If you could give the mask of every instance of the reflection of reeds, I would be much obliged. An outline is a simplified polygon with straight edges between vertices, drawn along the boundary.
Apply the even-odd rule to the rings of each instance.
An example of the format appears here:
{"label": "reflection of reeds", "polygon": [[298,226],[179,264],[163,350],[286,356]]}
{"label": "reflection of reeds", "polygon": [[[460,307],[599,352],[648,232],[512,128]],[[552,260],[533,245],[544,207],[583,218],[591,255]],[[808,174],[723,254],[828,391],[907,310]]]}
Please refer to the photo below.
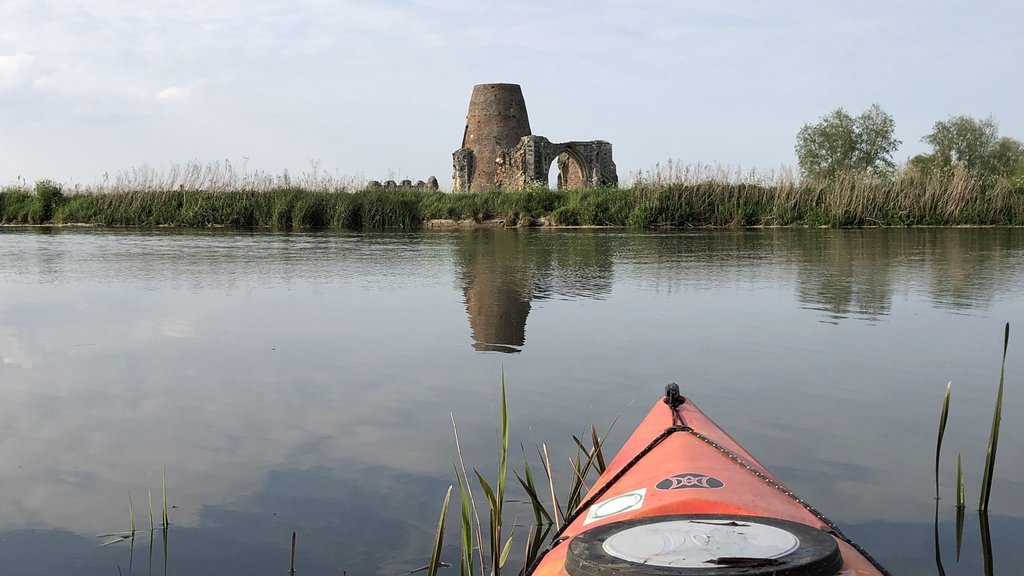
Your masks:
{"label": "reflection of reeds", "polygon": [[995,572],[989,519],[987,510],[981,510],[979,513],[979,521],[983,561],[984,576],[994,576]]}
{"label": "reflection of reeds", "polygon": [[167,492],[166,469],[165,465],[162,474],[162,497],[163,501],[162,505],[163,509],[163,521],[162,526],[166,529],[169,525]]}
{"label": "reflection of reeds", "polygon": [[957,453],[956,499],[956,555],[957,561],[959,561],[963,538],[963,532],[966,504],[964,477],[961,453]]}
{"label": "reflection of reeds", "polygon": [[956,551],[956,559],[959,563],[963,540],[966,507],[958,505],[956,509],[955,529]]}
{"label": "reflection of reeds", "polygon": [[291,537],[291,551],[290,558],[289,571],[288,572],[289,576],[295,576],[295,568],[296,546],[296,537],[297,535],[295,531],[293,531]]}
{"label": "reflection of reeds", "polygon": [[934,523],[933,532],[935,552],[935,558],[936,568],[938,576],[945,576],[945,572],[943,564],[940,544],[939,523],[939,501],[936,499],[934,515]]}
{"label": "reflection of reeds", "polygon": [[957,460],[956,489],[956,508],[960,510],[964,509],[966,505],[966,501],[962,457],[958,451]]}

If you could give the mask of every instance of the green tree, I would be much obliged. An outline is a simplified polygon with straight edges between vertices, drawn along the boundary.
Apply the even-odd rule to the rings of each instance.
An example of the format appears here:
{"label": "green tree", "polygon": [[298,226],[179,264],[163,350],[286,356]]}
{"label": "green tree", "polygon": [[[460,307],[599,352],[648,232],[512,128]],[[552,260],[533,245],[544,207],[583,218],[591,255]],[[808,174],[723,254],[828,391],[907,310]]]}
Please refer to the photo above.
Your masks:
{"label": "green tree", "polygon": [[919,173],[949,173],[956,169],[962,169],[987,176],[1017,178],[1024,177],[1024,145],[1016,139],[999,136],[997,123],[991,117],[981,120],[962,115],[951,117],[947,120],[936,122],[931,132],[923,137],[922,141],[932,146],[931,154],[921,154],[911,158],[908,164],[910,170]]}
{"label": "green tree", "polygon": [[953,116],[949,120],[936,122],[931,132],[922,138],[922,141],[932,146],[932,167],[942,170],[950,170],[958,165],[970,171],[989,173],[991,168],[991,156],[998,139],[998,126],[992,118],[980,120],[967,116]]}
{"label": "green tree", "polygon": [[801,176],[811,178],[828,178],[844,172],[883,174],[895,167],[892,156],[901,143],[894,135],[894,119],[877,104],[873,104],[865,111],[854,118],[841,107],[825,116],[816,124],[805,124],[798,133],[795,149]]}
{"label": "green tree", "polygon": [[907,166],[909,172],[920,176],[924,176],[937,171],[935,158],[930,154],[918,154],[909,159]]}
{"label": "green tree", "polygon": [[1018,181],[1024,181],[1024,145],[1018,140],[1005,136],[998,139],[993,148],[991,165],[996,176],[1011,178]]}

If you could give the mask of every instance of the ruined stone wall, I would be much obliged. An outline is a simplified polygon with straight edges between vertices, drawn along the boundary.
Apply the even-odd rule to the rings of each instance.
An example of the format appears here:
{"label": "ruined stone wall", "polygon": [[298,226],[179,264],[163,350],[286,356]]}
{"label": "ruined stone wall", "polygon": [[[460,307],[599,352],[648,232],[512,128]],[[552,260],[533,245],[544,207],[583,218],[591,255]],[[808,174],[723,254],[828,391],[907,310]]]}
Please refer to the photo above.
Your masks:
{"label": "ruined stone wall", "polygon": [[474,154],[472,150],[467,148],[463,148],[456,151],[453,155],[453,190],[457,192],[468,192],[470,189],[470,183],[474,174],[475,162]]}
{"label": "ruined stone wall", "polygon": [[415,184],[410,180],[406,179],[399,182],[392,180],[388,180],[384,182],[373,180],[369,181],[366,186],[367,189],[385,189],[389,190],[406,189],[426,190],[435,192],[439,190],[439,185],[436,177],[430,176],[427,181],[418,180]]}
{"label": "ruined stone wall", "polygon": [[562,143],[553,143],[541,136],[531,136],[523,138],[511,155],[519,161],[514,167],[522,173],[522,181],[518,188],[531,185],[546,185],[548,172],[552,164],[557,161],[559,170],[559,189],[571,188],[614,187],[618,185],[617,171],[612,158],[612,145],[605,141],[574,141]]}

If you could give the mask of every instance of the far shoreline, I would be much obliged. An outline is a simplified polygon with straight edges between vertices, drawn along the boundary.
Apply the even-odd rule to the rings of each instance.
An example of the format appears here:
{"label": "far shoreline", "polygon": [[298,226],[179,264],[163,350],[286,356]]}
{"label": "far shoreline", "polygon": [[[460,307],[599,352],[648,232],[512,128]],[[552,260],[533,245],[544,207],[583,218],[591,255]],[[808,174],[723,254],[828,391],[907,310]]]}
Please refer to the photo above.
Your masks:
{"label": "far shoreline", "polygon": [[564,225],[547,222],[512,225],[506,225],[504,220],[490,220],[484,221],[437,219],[424,222],[417,228],[392,228],[353,230],[336,230],[325,227],[295,228],[284,230],[278,228],[261,226],[253,227],[241,227],[222,224],[214,224],[198,227],[169,224],[149,225],[106,224],[100,223],[54,223],[34,224],[0,223],[0,229],[41,229],[45,228],[64,229],[152,230],[232,230],[254,232],[385,232],[483,230],[629,230],[668,231],[691,230],[778,230],[783,229],[798,230],[862,230],[927,229],[1024,228],[1024,224],[943,224],[839,226],[795,224],[780,225],[758,224],[740,226],[728,225],[673,225],[651,226],[639,229],[624,225]]}
{"label": "far shoreline", "polygon": [[450,193],[412,189],[312,189],[291,186],[266,189],[166,190],[75,191],[65,194],[61,186],[48,181],[37,183],[34,189],[0,189],[0,226],[18,225],[264,229],[277,230],[433,230],[493,228],[572,228],[685,229],[718,228],[893,228],[931,226],[1024,226],[1024,184],[963,174],[948,178],[921,178],[906,174],[892,179],[839,178],[822,181],[785,180],[763,183],[705,180],[696,182],[640,181],[627,188],[603,188],[556,190],[540,187],[517,191],[494,190],[480,193]]}

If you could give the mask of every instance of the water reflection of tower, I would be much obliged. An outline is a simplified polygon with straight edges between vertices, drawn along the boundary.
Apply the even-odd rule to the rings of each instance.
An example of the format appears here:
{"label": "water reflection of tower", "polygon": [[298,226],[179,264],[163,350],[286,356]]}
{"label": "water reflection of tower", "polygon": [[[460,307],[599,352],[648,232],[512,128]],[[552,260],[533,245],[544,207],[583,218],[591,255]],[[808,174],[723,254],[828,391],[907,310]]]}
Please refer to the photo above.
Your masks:
{"label": "water reflection of tower", "polygon": [[524,248],[524,235],[516,232],[502,233],[481,230],[469,233],[460,243],[459,258],[467,312],[469,316],[474,348],[479,351],[490,351],[510,353],[518,352],[525,343],[525,328],[532,295],[532,276]]}
{"label": "water reflection of tower", "polygon": [[464,294],[475,349],[481,351],[518,352],[525,344],[526,321],[531,309],[531,302],[552,299],[602,299],[611,292],[613,273],[612,248],[616,238],[612,235],[579,231],[575,233],[543,233],[524,230],[488,230],[470,231],[461,235],[456,252],[456,264]]}

